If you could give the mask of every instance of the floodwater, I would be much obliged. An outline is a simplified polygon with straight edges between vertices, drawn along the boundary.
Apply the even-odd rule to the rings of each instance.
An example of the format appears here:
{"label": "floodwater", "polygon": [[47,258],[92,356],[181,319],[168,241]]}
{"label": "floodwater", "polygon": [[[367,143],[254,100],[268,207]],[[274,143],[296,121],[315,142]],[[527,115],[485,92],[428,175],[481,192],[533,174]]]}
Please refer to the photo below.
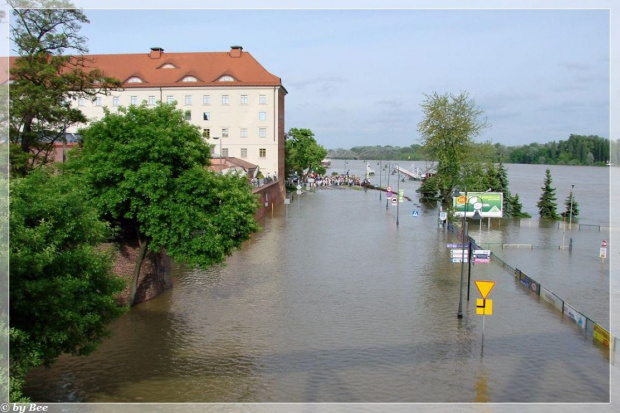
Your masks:
{"label": "floodwater", "polygon": [[[511,273],[495,263],[472,265],[469,302],[466,266],[464,272],[463,319],[457,318],[462,264],[450,263],[449,243],[459,242],[459,236],[438,225],[438,208],[417,204],[416,181],[400,181],[392,174],[390,185],[403,188],[412,201],[386,206],[385,194],[374,190],[330,188],[295,194],[291,205],[279,207],[261,223],[263,229],[223,264],[204,271],[175,266],[174,288],[158,298],[139,305],[113,324],[114,336],[89,358],[63,357],[50,369],[39,369],[31,374],[25,391],[35,402],[137,403],[608,403],[610,399],[610,369],[615,357],[585,337],[576,324],[523,288]],[[519,193],[525,210],[534,220],[469,221],[470,235],[508,264],[520,269],[594,321],[615,331],[610,315],[610,262],[598,257],[601,240],[610,241],[609,204],[609,168],[551,167],[560,212],[572,187],[581,212],[570,229],[562,225],[538,226],[536,205],[543,185],[545,166],[507,165],[512,193]],[[493,299],[493,315],[476,315],[476,299],[480,297],[473,280],[496,281],[487,299]],[[349,161],[350,172],[363,176],[364,162]],[[504,244],[531,244],[531,248],[504,248]],[[572,242],[572,250],[558,247]],[[344,165],[332,166],[338,173]]]}

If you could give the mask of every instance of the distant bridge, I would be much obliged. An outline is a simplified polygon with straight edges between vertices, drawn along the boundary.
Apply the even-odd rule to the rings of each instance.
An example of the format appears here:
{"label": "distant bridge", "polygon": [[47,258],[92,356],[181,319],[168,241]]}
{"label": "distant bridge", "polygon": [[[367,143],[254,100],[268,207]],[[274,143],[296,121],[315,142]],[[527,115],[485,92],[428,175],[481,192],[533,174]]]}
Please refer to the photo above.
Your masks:
{"label": "distant bridge", "polygon": [[405,175],[411,179],[416,180],[420,180],[426,175],[422,173],[420,168],[412,165],[412,168],[408,170],[408,169],[403,168],[398,165],[393,165],[393,169],[398,171],[400,173]]}

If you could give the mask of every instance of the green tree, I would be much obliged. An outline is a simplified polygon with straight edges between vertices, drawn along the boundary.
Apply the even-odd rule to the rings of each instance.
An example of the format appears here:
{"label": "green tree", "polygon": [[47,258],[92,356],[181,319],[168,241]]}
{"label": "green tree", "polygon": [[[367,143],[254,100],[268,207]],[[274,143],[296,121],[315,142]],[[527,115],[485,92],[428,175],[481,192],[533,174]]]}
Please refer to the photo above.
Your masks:
{"label": "green tree", "polygon": [[531,218],[531,214],[522,211],[522,206],[518,193],[513,196],[508,196],[509,200],[508,200],[510,212],[509,216],[517,218]]}
{"label": "green tree", "polygon": [[326,169],[321,166],[321,162],[327,154],[327,150],[317,143],[311,130],[305,129],[291,128],[287,134],[285,146],[285,163],[287,173],[296,173],[301,176],[306,169],[320,173],[324,173]]}
{"label": "green tree", "polygon": [[[78,35],[82,24],[89,22],[85,15],[66,1],[33,1],[20,3],[12,12],[11,37],[18,55],[10,72],[11,79],[9,136],[11,143],[22,150],[10,151],[13,176],[22,176],[34,167],[48,162],[54,142],[65,140],[64,133],[71,126],[86,122],[86,118],[78,108],[72,106],[72,102],[80,98],[93,98],[98,94],[107,92],[122,85],[118,80],[104,76],[99,69],[89,69],[89,62],[85,55],[88,51],[85,37]],[[76,55],[63,55],[73,51]]]}
{"label": "green tree", "polygon": [[547,218],[556,220],[560,218],[557,213],[557,208],[555,192],[555,188],[551,187],[552,179],[551,174],[549,168],[546,171],[546,176],[544,181],[544,185],[541,189],[543,190],[542,194],[537,204],[541,218]]}
{"label": "green tree", "polygon": [[249,238],[250,234],[259,230],[254,217],[258,203],[246,178],[232,174],[228,175],[217,174],[207,169],[209,162],[209,147],[202,138],[199,129],[185,121],[183,112],[170,104],[161,103],[151,109],[145,105],[120,108],[116,114],[105,110],[103,118],[82,131],[84,141],[82,153],[73,160],[77,169],[82,171],[86,179],[88,192],[93,198],[105,219],[111,222],[123,237],[137,242],[141,249],[134,269],[130,300],[133,304],[139,272],[148,250],[156,252],[161,249],[178,261],[205,268],[224,259]]}
{"label": "green tree", "polygon": [[82,190],[84,184],[78,176],[56,174],[47,169],[39,169],[26,177],[14,179],[10,186],[10,360],[12,400],[23,400],[19,390],[26,374],[34,366],[51,365],[63,352],[81,356],[90,353],[102,340],[110,335],[108,323],[125,311],[116,304],[115,296],[124,289],[124,281],[111,274],[111,257],[96,246],[105,239],[108,232],[107,224],[99,220],[97,211]]}
{"label": "green tree", "polygon": [[423,113],[423,119],[418,125],[418,130],[421,135],[424,150],[432,159],[437,161],[437,176],[440,198],[445,201],[449,200],[454,189],[458,184],[463,184],[464,166],[471,161],[475,154],[473,150],[473,138],[480,135],[484,129],[488,127],[486,119],[482,119],[483,111],[476,106],[474,101],[466,92],[458,95],[433,93],[429,95],[425,95],[425,99],[421,105]]}
{"label": "green tree", "polygon": [[565,200],[564,204],[565,208],[565,211],[561,213],[562,218],[577,217],[579,214],[579,207],[578,203],[574,197],[573,194],[572,189],[569,195]]}

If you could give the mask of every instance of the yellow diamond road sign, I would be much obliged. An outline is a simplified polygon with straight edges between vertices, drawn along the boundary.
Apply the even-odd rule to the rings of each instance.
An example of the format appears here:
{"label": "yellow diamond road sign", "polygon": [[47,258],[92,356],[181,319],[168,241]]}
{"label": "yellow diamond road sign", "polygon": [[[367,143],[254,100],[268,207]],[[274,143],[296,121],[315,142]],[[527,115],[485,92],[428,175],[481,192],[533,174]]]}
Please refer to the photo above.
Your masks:
{"label": "yellow diamond road sign", "polygon": [[486,298],[492,289],[494,287],[495,283],[494,281],[475,281],[475,283],[483,298],[483,299],[487,299]]}

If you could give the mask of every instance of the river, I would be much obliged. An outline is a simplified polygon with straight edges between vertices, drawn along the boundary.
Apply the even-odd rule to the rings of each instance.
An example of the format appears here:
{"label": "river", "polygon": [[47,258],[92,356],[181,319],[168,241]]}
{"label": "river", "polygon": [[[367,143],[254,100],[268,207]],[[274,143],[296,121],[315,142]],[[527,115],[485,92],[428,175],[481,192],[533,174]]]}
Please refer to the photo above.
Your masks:
{"label": "river", "polygon": [[[31,374],[25,392],[38,402],[139,403],[303,403],[392,403],[602,403],[610,401],[610,357],[606,350],[585,338],[576,324],[523,288],[510,273],[495,263],[472,265],[471,301],[463,300],[463,319],[457,319],[461,264],[451,264],[448,243],[459,242],[458,236],[437,224],[438,209],[418,203],[415,191],[420,182],[398,180],[390,176],[392,187],[400,186],[411,199],[397,206],[386,205],[385,195],[373,190],[330,188],[306,192],[261,221],[262,229],[224,264],[201,271],[174,265],[174,288],[154,300],[138,305],[113,324],[114,336],[87,358],[64,356],[50,369],[39,368]],[[470,235],[507,263],[523,271],[596,322],[618,333],[614,319],[610,319],[610,271],[610,261],[598,258],[601,241],[608,240],[611,255],[615,222],[610,222],[610,168],[550,166],[560,213],[571,188],[581,211],[570,230],[562,225],[538,226],[536,203],[542,191],[546,165],[506,165],[512,193],[517,193],[533,220],[470,221]],[[473,280],[496,281],[488,298],[494,300],[492,316],[476,315],[476,299],[480,297]],[[364,175],[365,164],[361,161],[348,161],[349,172]],[[502,248],[502,244],[531,244],[531,249]],[[336,161],[331,170],[342,171],[345,161]],[[612,301],[617,297],[617,284],[612,284]],[[573,250],[558,247],[572,240]],[[380,176],[384,187],[388,177]],[[370,180],[379,184],[379,175]]]}

